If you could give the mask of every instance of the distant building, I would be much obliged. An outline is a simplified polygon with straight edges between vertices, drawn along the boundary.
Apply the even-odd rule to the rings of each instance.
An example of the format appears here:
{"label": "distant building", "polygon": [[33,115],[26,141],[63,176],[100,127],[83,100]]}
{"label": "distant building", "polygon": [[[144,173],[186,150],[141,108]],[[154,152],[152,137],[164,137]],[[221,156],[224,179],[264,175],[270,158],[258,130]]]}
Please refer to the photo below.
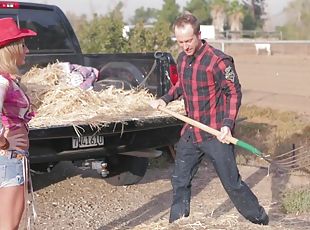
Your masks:
{"label": "distant building", "polygon": [[214,25],[200,25],[201,37],[203,39],[215,39],[215,29]]}
{"label": "distant building", "polygon": [[125,39],[129,39],[129,36],[128,35],[130,31],[130,26],[126,25],[123,27],[122,34],[122,35]]}
{"label": "distant building", "polygon": [[[130,38],[129,37],[129,34],[131,30],[135,28],[135,25],[124,25],[122,33],[122,36],[126,39]],[[152,28],[155,26],[151,25],[144,25],[144,28]]]}

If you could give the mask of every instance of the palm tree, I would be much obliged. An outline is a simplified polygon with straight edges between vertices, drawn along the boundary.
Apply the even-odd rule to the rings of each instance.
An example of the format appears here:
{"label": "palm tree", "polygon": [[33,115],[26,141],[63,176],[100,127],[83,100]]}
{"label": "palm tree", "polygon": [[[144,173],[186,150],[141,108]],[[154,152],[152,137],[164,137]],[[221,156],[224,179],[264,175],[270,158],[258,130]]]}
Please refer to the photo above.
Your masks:
{"label": "palm tree", "polygon": [[244,14],[245,15],[243,6],[240,4],[238,0],[233,0],[230,5],[228,12],[229,18],[230,31],[232,32],[236,32],[237,33],[233,33],[234,38],[235,38],[239,37],[234,35],[240,34],[240,33],[242,29],[242,22],[244,18]]}
{"label": "palm tree", "polygon": [[226,11],[228,3],[227,0],[213,0],[211,3],[211,11],[212,23],[214,26],[216,31],[221,33],[224,32],[224,27],[226,19]]}
{"label": "palm tree", "polygon": [[284,12],[286,15],[288,20],[287,20],[286,24],[282,28],[282,29],[285,39],[299,39],[306,40],[310,39],[310,32],[309,34],[310,28],[310,2],[307,0],[295,0],[291,2],[290,3]]}
{"label": "palm tree", "polygon": [[182,9],[190,12],[198,18],[201,24],[209,24],[211,23],[210,8],[209,4],[209,0],[189,0],[186,5],[186,6]]}
{"label": "palm tree", "polygon": [[243,5],[244,5],[249,8],[251,9],[253,17],[260,17],[263,12],[264,12],[264,8],[265,0],[242,0]]}

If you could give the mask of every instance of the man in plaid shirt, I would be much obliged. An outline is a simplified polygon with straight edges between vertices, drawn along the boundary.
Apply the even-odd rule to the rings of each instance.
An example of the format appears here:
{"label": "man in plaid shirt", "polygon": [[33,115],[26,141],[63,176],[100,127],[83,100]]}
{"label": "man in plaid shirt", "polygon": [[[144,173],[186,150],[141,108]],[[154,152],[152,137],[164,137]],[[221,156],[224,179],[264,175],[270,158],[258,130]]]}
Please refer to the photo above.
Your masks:
{"label": "man in plaid shirt", "polygon": [[259,203],[257,198],[250,189],[242,180],[237,167],[235,159],[234,146],[228,142],[225,138],[232,135],[236,118],[241,102],[242,93],[241,88],[235,68],[233,58],[209,45],[206,41],[202,40],[199,29],[200,25],[196,17],[190,14],[184,14],[178,18],[174,24],[174,31],[178,44],[183,51],[179,55],[177,60],[179,79],[177,83],[160,99],[152,101],[150,104],[153,108],[157,108],[181,97],[182,95],[185,105],[185,109],[188,117],[198,121],[213,128],[222,131],[220,135],[216,137],[186,123],[181,132],[181,137],[176,146],[176,153],[175,166],[171,181],[173,188],[173,200],[170,212],[170,223],[180,218],[189,216],[190,210],[191,188],[191,182],[198,169],[200,163],[204,156],[208,157],[212,162],[225,190],[239,212],[247,219],[253,223],[267,225],[269,221],[269,219],[264,209]]}

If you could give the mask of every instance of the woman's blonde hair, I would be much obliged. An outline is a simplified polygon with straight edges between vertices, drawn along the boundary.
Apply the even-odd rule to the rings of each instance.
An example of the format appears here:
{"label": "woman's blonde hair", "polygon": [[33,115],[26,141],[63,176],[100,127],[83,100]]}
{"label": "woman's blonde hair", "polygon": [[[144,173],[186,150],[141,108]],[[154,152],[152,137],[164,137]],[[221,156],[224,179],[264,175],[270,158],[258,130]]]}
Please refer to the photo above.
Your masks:
{"label": "woman's blonde hair", "polygon": [[12,74],[19,74],[19,70],[17,64],[17,59],[23,51],[24,41],[23,39],[11,43],[10,44],[0,48],[0,72],[2,72]]}

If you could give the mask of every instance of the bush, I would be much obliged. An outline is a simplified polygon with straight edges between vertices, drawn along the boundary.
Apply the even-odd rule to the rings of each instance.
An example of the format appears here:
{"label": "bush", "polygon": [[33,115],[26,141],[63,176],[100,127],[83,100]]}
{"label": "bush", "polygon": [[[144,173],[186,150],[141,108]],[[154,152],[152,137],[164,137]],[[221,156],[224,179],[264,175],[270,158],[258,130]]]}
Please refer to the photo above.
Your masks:
{"label": "bush", "polygon": [[288,213],[306,213],[310,212],[310,187],[306,187],[308,188],[302,188],[288,191],[283,194],[282,207],[283,207],[285,212]]}

